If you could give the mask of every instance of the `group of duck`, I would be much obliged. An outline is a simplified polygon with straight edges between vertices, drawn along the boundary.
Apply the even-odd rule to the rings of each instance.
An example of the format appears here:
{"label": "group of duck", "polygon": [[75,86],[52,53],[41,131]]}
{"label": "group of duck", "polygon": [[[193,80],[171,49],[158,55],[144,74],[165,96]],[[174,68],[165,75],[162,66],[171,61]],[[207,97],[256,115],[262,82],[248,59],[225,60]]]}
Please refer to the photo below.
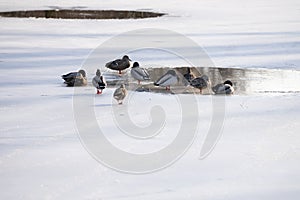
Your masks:
{"label": "group of duck", "polygon": [[[206,75],[202,75],[196,78],[192,73],[190,68],[187,68],[187,72],[183,75],[186,85],[189,85],[200,90],[200,93],[211,85],[209,77]],[[73,72],[63,75],[62,76],[67,86],[83,86],[87,85],[87,79],[86,72],[82,69],[77,72]],[[178,84],[179,79],[178,75],[174,69],[170,69],[156,81],[154,83],[155,87],[156,86],[166,87],[166,90],[170,90],[170,87]],[[113,61],[106,63],[105,67],[117,71],[121,74],[123,70],[128,69],[131,65],[131,59],[125,54],[122,59],[117,59]],[[130,71],[131,75],[134,79],[138,81],[138,85],[142,81],[146,81],[151,80],[150,76],[148,72],[145,68],[140,67],[138,62],[134,62]],[[233,84],[229,79],[224,82],[218,84],[211,88],[215,94],[233,94],[234,91]],[[106,82],[99,69],[97,69],[96,74],[93,78],[92,81],[93,86],[97,89],[97,94],[102,94],[102,90],[107,86]],[[123,100],[127,96],[127,91],[124,84],[121,84],[119,88],[116,89],[113,96],[119,104],[122,104]]]}

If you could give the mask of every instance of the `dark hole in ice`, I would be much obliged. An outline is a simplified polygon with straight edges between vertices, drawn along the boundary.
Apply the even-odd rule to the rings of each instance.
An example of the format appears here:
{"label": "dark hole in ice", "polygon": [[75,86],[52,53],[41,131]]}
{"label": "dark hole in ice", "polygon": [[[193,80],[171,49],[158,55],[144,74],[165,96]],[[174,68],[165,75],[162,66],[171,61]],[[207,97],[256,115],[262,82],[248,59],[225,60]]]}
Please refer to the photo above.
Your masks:
{"label": "dark hole in ice", "polygon": [[3,17],[29,18],[31,17],[38,18],[45,18],[66,19],[131,19],[150,18],[159,17],[165,15],[165,13],[159,13],[147,11],[138,11],[116,10],[89,10],[67,9],[55,9],[53,10],[34,10],[20,11],[16,11],[0,12],[0,16]]}
{"label": "dark hole in ice", "polygon": [[[252,69],[230,68],[202,67],[192,67],[191,70],[195,76],[199,76],[205,74],[210,78],[211,84],[213,86],[226,80],[230,80],[234,83],[235,94],[242,95],[248,95],[258,93],[266,94],[267,93],[300,93],[300,70],[265,69]],[[115,72],[109,71],[104,72],[108,85],[114,87],[119,84],[123,83],[126,84],[128,89],[133,89],[139,91],[165,93],[171,93],[162,87],[154,87],[153,82],[166,73],[169,68],[160,67],[162,68],[147,68],[151,78],[151,81],[144,81],[142,85],[137,85],[137,81],[133,80],[128,70],[123,72],[121,76]],[[192,88],[180,85],[172,86],[172,93],[199,93],[199,91]],[[187,67],[175,67],[176,73],[182,75],[187,72]],[[207,90],[203,94],[211,94],[211,91]]]}

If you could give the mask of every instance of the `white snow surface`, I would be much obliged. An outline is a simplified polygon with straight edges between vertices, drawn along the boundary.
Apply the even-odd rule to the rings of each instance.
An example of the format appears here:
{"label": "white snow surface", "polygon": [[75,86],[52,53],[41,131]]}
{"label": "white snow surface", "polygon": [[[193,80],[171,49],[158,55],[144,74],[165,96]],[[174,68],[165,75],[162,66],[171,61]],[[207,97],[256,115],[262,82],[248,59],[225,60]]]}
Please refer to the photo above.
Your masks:
{"label": "white snow surface", "polygon": [[[178,32],[190,38],[204,48],[217,67],[222,67],[300,69],[300,2],[296,0],[277,1],[259,0],[232,0],[148,1],[96,1],[26,0],[22,1],[8,0],[0,0],[0,11],[35,9],[49,9],[49,7],[95,9],[148,10],[169,13],[162,18],[131,20],[81,20],[0,18],[0,146],[0,199],[156,199],[300,199],[300,135],[300,98],[299,94],[264,94],[247,96],[239,95],[226,97],[226,116],[221,137],[212,153],[203,160],[199,160],[200,149],[211,122],[211,96],[198,95],[199,123],[197,136],[193,144],[183,157],[166,169],[151,174],[135,175],[117,172],[100,164],[83,147],[77,134],[73,111],[73,89],[62,85],[61,74],[78,69],[93,49],[108,39],[123,32],[143,28],[162,28]],[[112,107],[117,106],[112,97],[114,89],[109,87],[101,96],[95,96],[94,108],[99,124],[104,124],[103,128],[109,140],[117,146],[131,152],[150,152],[165,146],[175,137],[180,123],[180,109],[175,95],[129,92],[132,102],[121,106],[128,106],[132,118],[140,127],[149,124],[150,108],[157,103],[165,109],[167,120],[163,134],[155,137],[150,145],[144,141],[136,141],[123,135],[117,128],[113,120]],[[156,61],[154,57],[141,54],[137,59],[154,64],[160,62],[168,66],[181,66],[176,60],[160,58]],[[92,94],[94,89],[90,85],[86,87]]]}

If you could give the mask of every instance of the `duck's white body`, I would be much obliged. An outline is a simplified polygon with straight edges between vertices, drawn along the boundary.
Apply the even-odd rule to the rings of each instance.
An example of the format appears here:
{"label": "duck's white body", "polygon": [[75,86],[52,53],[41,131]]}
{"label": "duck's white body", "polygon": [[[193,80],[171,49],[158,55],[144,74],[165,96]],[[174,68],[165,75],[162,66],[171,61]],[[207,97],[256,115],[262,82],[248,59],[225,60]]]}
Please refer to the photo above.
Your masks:
{"label": "duck's white body", "polygon": [[135,79],[139,81],[150,80],[150,78],[149,74],[146,69],[139,67],[139,65],[136,61],[133,65],[133,67],[131,69],[131,76]]}
{"label": "duck's white body", "polygon": [[157,80],[154,84],[156,86],[162,86],[167,88],[165,89],[169,89],[170,86],[175,85],[178,83],[179,79],[175,71],[173,70],[169,70],[169,71]]}
{"label": "duck's white body", "polygon": [[232,94],[234,93],[234,89],[233,86],[232,86],[229,84],[220,83],[222,84],[218,84],[212,88],[213,92],[216,94]]}

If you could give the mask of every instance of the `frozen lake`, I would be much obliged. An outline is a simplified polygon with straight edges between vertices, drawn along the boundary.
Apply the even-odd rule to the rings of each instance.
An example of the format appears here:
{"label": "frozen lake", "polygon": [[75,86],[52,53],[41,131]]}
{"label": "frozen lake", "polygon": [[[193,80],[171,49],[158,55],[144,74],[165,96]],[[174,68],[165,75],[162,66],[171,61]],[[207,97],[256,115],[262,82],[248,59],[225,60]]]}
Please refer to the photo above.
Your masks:
{"label": "frozen lake", "polygon": [[[299,76],[300,64],[300,4],[298,0],[275,1],[263,0],[244,1],[238,0],[199,0],[181,1],[177,0],[125,1],[113,0],[109,1],[87,0],[78,2],[73,0],[23,0],[0,0],[0,11],[61,9],[80,9],[153,11],[168,14],[159,18],[116,20],[91,20],[16,18],[0,18],[0,178],[0,199],[114,199],[119,200],[152,199],[203,199],[207,200],[228,199],[232,200],[249,199],[300,199],[300,136]],[[230,79],[235,83],[236,95],[221,96],[190,94],[161,94],[165,89],[154,89],[150,92],[135,92],[130,89],[123,105],[119,106],[113,98],[114,86],[105,89],[102,95],[95,95],[95,90],[90,83],[97,68],[103,69],[105,63],[126,54],[149,69],[160,68],[153,80],[169,67],[176,68],[198,65],[201,73],[209,75],[213,82],[217,82],[214,77],[221,74],[221,80]],[[96,127],[102,130],[105,139],[119,149],[134,154],[151,154],[164,149],[175,140],[184,121],[187,125],[186,134],[195,133],[195,137],[180,159],[168,167],[153,173],[135,175],[113,170],[114,166],[103,165],[100,159],[94,159],[97,152],[88,152],[81,140],[78,130],[80,123],[75,116],[84,118],[83,130],[89,130],[90,122],[96,122]],[[123,33],[141,29],[160,29],[172,31],[192,41],[206,53],[211,62],[190,65],[183,59],[177,58],[188,52],[192,53],[186,59],[198,58],[195,49],[179,42],[165,43],[169,37],[156,36],[137,41],[136,35],[122,45],[116,43],[99,54],[104,59],[91,65],[85,65],[87,59],[95,49]],[[117,122],[130,120],[132,126],[140,129],[149,127],[158,117],[163,123],[160,134],[148,139],[136,139],[125,134]],[[76,71],[82,67],[87,68],[89,85],[76,89],[64,86],[60,76],[71,71]],[[164,44],[183,54],[175,56],[161,51],[146,50],[126,51],[126,46],[144,41],[159,45]],[[218,133],[213,147],[205,159],[199,160],[201,150],[214,134],[208,133]],[[76,113],[74,102],[78,96],[88,100],[81,111]],[[142,166],[144,162],[134,162],[118,157],[124,163],[136,167]],[[153,108],[161,107],[159,116],[152,115]],[[193,112],[182,113],[185,105],[191,106]],[[117,73],[103,71],[108,79]],[[100,146],[104,140],[95,140],[95,149]],[[93,117],[88,119],[85,110],[90,110]],[[212,131],[216,123],[220,125],[216,132]],[[110,151],[104,156],[116,158]],[[134,87],[135,82],[128,76],[128,80]],[[215,106],[214,102],[220,100],[223,104]],[[165,160],[160,158],[154,164]],[[184,97],[187,103],[180,102]],[[196,124],[195,130],[189,128]],[[182,146],[179,140],[178,150]]]}

